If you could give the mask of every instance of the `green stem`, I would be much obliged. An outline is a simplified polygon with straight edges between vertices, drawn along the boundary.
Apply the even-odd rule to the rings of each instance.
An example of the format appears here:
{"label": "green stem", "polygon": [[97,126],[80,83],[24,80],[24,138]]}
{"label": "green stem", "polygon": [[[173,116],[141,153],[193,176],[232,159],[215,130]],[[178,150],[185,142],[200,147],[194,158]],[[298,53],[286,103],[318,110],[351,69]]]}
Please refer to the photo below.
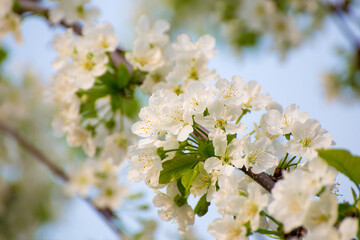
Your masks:
{"label": "green stem", "polygon": [[235,123],[236,124],[238,124],[240,120],[241,120],[243,116],[250,112],[251,111],[247,109],[243,109],[243,112],[242,113],[238,118]]}
{"label": "green stem", "polygon": [[302,159],[302,157],[300,157],[296,164],[296,167],[294,168],[296,168],[298,164],[299,164]]}
{"label": "green stem", "polygon": [[274,218],[268,214],[264,211],[262,211],[260,212],[266,216],[266,217],[270,219],[280,227],[283,225],[282,223],[278,221]]}
{"label": "green stem", "polygon": [[197,149],[192,149],[180,148],[178,149],[174,149],[164,150],[164,153],[176,151],[196,151],[197,153]]}
{"label": "green stem", "polygon": [[284,167],[283,168],[285,169],[289,167],[293,161],[297,156],[292,157],[288,162],[287,161]]}
{"label": "green stem", "polygon": [[194,140],[195,141],[197,145],[199,145],[199,141],[196,137],[194,133],[191,133],[189,136],[189,140],[191,136],[192,140]]}
{"label": "green stem", "polygon": [[186,139],[190,141],[192,141],[190,142],[197,144],[195,145],[199,145],[199,143],[195,140],[191,138]]}
{"label": "green stem", "polygon": [[285,156],[282,160],[281,158],[281,162],[280,160],[278,167],[282,169],[282,167],[284,163],[287,159],[289,154],[287,152]]}
{"label": "green stem", "polygon": [[263,229],[257,229],[256,232],[263,234],[270,234],[278,236],[280,236],[284,234],[280,231],[269,230]]}

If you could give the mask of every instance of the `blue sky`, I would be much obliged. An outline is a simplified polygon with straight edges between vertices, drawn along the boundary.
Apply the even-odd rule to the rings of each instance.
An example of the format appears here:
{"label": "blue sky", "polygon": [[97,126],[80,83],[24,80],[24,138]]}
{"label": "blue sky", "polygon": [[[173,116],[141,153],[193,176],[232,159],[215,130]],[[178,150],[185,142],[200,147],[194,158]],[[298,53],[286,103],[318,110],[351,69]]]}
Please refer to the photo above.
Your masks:
{"label": "blue sky", "polygon": [[[217,46],[218,54],[211,62],[211,67],[216,69],[220,75],[229,79],[234,75],[242,76],[245,81],[256,80],[263,86],[265,92],[269,93],[274,99],[284,107],[294,103],[300,106],[300,110],[308,112],[311,118],[318,119],[323,127],[329,131],[336,143],[336,147],[349,149],[353,154],[360,155],[360,142],[358,138],[360,131],[360,103],[346,103],[337,101],[329,103],[326,99],[321,83],[321,76],[326,69],[330,69],[339,64],[333,48],[337,45],[347,45],[346,40],[331,21],[327,21],[323,31],[319,32],[313,39],[298,49],[291,52],[285,61],[281,61],[278,55],[272,51],[257,52],[253,54],[248,53],[242,58],[234,54],[230,46]],[[11,50],[10,59],[6,66],[7,73],[14,76],[21,76],[21,70],[30,69],[41,77],[43,82],[47,83],[52,71],[49,64],[55,57],[55,53],[51,47],[51,41],[53,34],[62,32],[63,28],[50,29],[47,24],[40,19],[34,17],[27,20],[23,23],[22,28],[24,43],[16,46],[11,37],[7,37],[4,42]],[[85,204],[80,199],[74,198],[66,205],[57,222],[42,231],[47,240],[60,240],[64,239],[75,240],[95,239],[108,240],[116,239],[112,233],[97,215]],[[134,34],[133,23],[136,13],[134,5],[137,1],[104,1],[96,0],[93,4],[100,7],[102,14],[101,21],[106,20],[114,24],[121,45],[129,50]],[[340,199],[351,199],[351,195],[349,181],[341,175],[338,179],[342,196]],[[199,220],[196,226],[202,234],[206,231],[206,226],[216,215],[216,213],[208,218]],[[167,223],[161,226],[169,234],[176,229],[175,224]],[[148,190],[147,197],[150,204],[153,193]],[[146,189],[142,184],[131,184],[137,188]],[[258,121],[258,119],[248,119],[248,121]],[[212,208],[211,211],[217,211]]]}

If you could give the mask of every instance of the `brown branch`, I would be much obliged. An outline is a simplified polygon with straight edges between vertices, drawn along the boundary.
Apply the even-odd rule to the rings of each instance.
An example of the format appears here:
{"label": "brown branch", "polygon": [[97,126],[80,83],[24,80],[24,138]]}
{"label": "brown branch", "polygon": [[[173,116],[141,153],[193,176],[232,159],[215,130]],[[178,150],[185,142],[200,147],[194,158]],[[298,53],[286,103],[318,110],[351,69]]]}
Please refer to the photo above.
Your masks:
{"label": "brown branch", "polygon": [[[39,150],[28,141],[24,138],[14,129],[1,122],[0,123],[0,132],[2,132],[6,135],[13,138],[20,146],[41,163],[49,169],[51,173],[65,182],[68,182],[70,178],[63,170],[52,162]],[[110,228],[119,236],[123,236],[124,234],[113,222],[113,217],[116,216],[110,209],[101,209],[95,206],[91,199],[87,198],[84,198],[85,201],[102,217]]]}
{"label": "brown branch", "polygon": [[[26,16],[27,13],[38,15],[44,17],[50,25],[50,26],[54,26],[53,25],[50,21],[49,16],[49,9],[43,7],[37,2],[36,2],[29,0],[19,0],[17,5],[16,12],[25,16]],[[130,73],[133,71],[131,64],[125,59],[123,50],[119,48],[118,47],[115,51],[110,53],[110,58],[113,63],[116,67],[118,67],[120,63],[124,63],[128,69]],[[75,33],[79,35],[82,35],[82,28],[80,24],[67,24],[66,22],[62,21],[58,24],[68,28],[72,28]]]}
{"label": "brown branch", "polygon": [[270,193],[273,188],[275,184],[275,182],[272,178],[271,176],[264,172],[257,174],[256,174],[251,171],[251,167],[248,171],[245,167],[242,167],[240,170],[245,173],[245,174],[251,178],[260,185],[266,190]]}
{"label": "brown branch", "polygon": [[27,141],[21,136],[13,129],[0,122],[0,131],[1,131],[7,135],[10,136],[15,139],[20,146],[21,146],[35,158],[40,162],[46,166],[54,175],[58,177],[62,180],[66,182],[69,181],[69,177],[57,166],[53,163],[47,159],[45,155]]}

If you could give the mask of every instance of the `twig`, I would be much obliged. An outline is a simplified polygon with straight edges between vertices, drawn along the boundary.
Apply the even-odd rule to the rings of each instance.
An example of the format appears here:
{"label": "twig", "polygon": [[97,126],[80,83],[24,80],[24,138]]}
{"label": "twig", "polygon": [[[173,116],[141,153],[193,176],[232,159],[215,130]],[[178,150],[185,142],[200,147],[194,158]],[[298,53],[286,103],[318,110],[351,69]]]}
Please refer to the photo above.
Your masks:
{"label": "twig", "polygon": [[[70,178],[64,171],[52,162],[39,150],[24,138],[14,129],[1,122],[0,123],[0,132],[3,132],[4,134],[14,138],[19,145],[41,163],[47,167],[51,172],[51,173],[65,182],[68,182]],[[112,222],[114,214],[110,209],[101,209],[95,206],[91,199],[85,198],[83,199],[104,219],[107,224],[119,237],[125,234]]]}
{"label": "twig", "polygon": [[275,182],[271,177],[271,176],[264,172],[257,174],[256,174],[251,171],[251,169],[248,170],[244,167],[243,166],[240,170],[245,173],[245,174],[251,178],[260,185],[266,190],[270,193],[273,188],[275,184]]}
{"label": "twig", "polygon": [[[54,25],[50,22],[49,15],[49,9],[43,7],[37,2],[36,2],[29,0],[19,0],[18,3],[17,7],[16,12],[20,14],[24,14],[29,13],[38,15],[44,17],[51,26]],[[116,67],[119,66],[120,63],[124,63],[130,73],[133,71],[131,64],[125,59],[124,55],[124,51],[118,48],[115,51],[110,53],[110,57],[112,61]],[[62,21],[58,24],[68,28],[72,28],[76,34],[81,35],[82,35],[82,27],[78,24],[68,24],[63,21]]]}
{"label": "twig", "polygon": [[20,146],[21,146],[35,158],[47,167],[54,175],[58,177],[65,182],[69,181],[69,177],[65,174],[65,172],[53,163],[47,159],[47,157],[41,152],[22,137],[13,129],[0,122],[0,131],[1,131],[9,136],[13,137],[17,142]]}

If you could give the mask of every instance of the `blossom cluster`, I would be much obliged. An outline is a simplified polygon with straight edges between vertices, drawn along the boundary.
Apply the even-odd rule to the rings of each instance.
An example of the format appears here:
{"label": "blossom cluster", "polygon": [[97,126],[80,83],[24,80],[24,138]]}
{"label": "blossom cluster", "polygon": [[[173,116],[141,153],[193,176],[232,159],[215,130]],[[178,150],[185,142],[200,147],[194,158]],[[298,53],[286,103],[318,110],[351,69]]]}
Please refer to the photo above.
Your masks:
{"label": "blossom cluster", "polygon": [[[77,147],[81,146],[89,157],[95,156],[97,145],[102,143],[104,138],[96,140],[88,130],[82,125],[80,112],[81,102],[76,93],[81,89],[88,89],[94,85],[96,77],[103,75],[107,70],[106,64],[110,61],[106,53],[114,50],[118,44],[118,40],[114,33],[111,25],[107,23],[100,23],[98,24],[85,27],[83,31],[83,36],[75,38],[72,29],[68,29],[65,33],[54,37],[53,46],[59,55],[55,60],[52,65],[58,72],[52,76],[51,82],[52,86],[47,94],[56,102],[60,109],[59,113],[53,122],[53,126],[58,134],[67,133],[67,140],[70,146]],[[108,99],[97,100],[100,109]],[[103,136],[101,133],[96,136]]]}
{"label": "blossom cluster", "polygon": [[86,5],[90,3],[90,0],[49,0],[56,3],[55,7],[51,8],[49,13],[50,21],[55,24],[57,24],[63,21],[67,24],[72,24],[77,23],[82,21],[86,23],[90,23],[99,16],[99,10],[94,7],[89,7]]}
{"label": "blossom cluster", "polygon": [[[278,228],[283,229],[284,233],[289,233],[297,228],[306,227],[309,239],[335,231],[339,239],[350,239],[357,231],[357,219],[351,218],[345,219],[338,231],[334,226],[338,216],[336,198],[331,191],[337,172],[318,157],[317,149],[328,149],[333,143],[332,138],[317,120],[309,118],[309,113],[299,112],[299,107],[293,104],[284,109],[268,95],[263,93],[262,87],[255,81],[245,82],[240,76],[235,76],[229,81],[216,74],[188,74],[189,64],[183,59],[190,59],[195,63],[198,56],[213,56],[213,38],[207,37],[209,43],[192,43],[189,36],[182,34],[177,38],[177,42],[164,49],[164,45],[156,45],[156,40],[165,39],[163,31],[169,27],[163,22],[156,22],[153,31],[144,17],[140,20],[138,27],[147,33],[138,31],[139,36],[134,45],[134,51],[126,56],[134,66],[148,72],[147,79],[160,67],[169,62],[165,60],[167,51],[171,51],[171,68],[161,83],[151,84],[153,93],[149,99],[148,105],[142,108],[139,114],[140,120],[132,126],[132,132],[142,138],[129,151],[132,167],[128,174],[128,180],[138,182],[142,180],[157,193],[153,201],[155,206],[160,207],[159,215],[164,221],[177,220],[179,232],[183,233],[194,223],[195,215],[203,216],[213,200],[223,218],[217,219],[209,226],[208,231],[218,239],[247,239],[249,232],[263,232],[276,233]],[[246,174],[264,174],[275,182],[275,186],[265,191]],[[252,131],[245,133],[250,127],[241,121],[244,116],[252,112],[265,110],[258,123],[254,123]],[[186,202],[190,195],[200,198],[194,209]],[[214,85],[204,85],[214,78]],[[157,190],[166,187],[166,193]],[[173,84],[170,79],[177,79]]]}
{"label": "blossom cluster", "polygon": [[[75,37],[72,29],[68,29],[65,33],[55,36],[53,42],[53,47],[59,54],[52,65],[57,71],[52,77],[51,82],[52,86],[45,94],[57,103],[59,110],[52,124],[55,131],[58,135],[66,134],[68,144],[73,147],[82,147],[85,152],[93,161],[86,162],[75,171],[67,188],[67,193],[93,197],[97,205],[102,208],[118,208],[120,203],[120,197],[124,196],[124,187],[117,184],[120,165],[126,157],[127,147],[132,141],[132,134],[124,129],[131,123],[126,117],[112,112],[109,95],[105,95],[93,101],[94,109],[88,109],[89,96],[84,93],[91,92],[97,79],[106,73],[109,67],[109,53],[115,50],[118,42],[111,25],[105,22],[94,25],[86,25],[83,29],[83,35]],[[114,122],[110,127],[105,123]],[[85,118],[89,115],[95,118]]]}
{"label": "blossom cluster", "polygon": [[14,2],[13,0],[2,0],[0,3],[0,41],[1,41],[3,37],[9,33],[13,34],[15,39],[17,42],[21,42],[22,38],[20,30],[21,17],[17,14],[12,11],[13,6]]}
{"label": "blossom cluster", "polygon": [[94,199],[94,203],[100,208],[114,209],[118,209],[124,197],[128,194],[128,190],[126,186],[118,184],[119,165],[113,162],[112,158],[109,158],[105,160],[95,161],[88,161],[83,164],[80,169],[72,174],[72,178],[69,184],[66,189],[67,193],[72,195],[75,194],[86,197],[90,196]]}
{"label": "blossom cluster", "polygon": [[187,34],[180,34],[174,43],[169,43],[169,37],[166,33],[170,27],[169,23],[163,20],[158,20],[152,26],[146,16],[141,16],[136,27],[137,38],[134,42],[133,51],[126,53],[126,59],[136,68],[148,73],[141,87],[143,93],[153,93],[155,90],[163,88],[170,88],[179,93],[183,92],[191,82],[199,80],[205,83],[209,82],[216,74],[215,70],[212,70],[207,67],[209,60],[216,55],[216,50],[213,49],[215,45],[215,39],[209,35],[205,35],[199,38],[197,42],[193,42]]}

